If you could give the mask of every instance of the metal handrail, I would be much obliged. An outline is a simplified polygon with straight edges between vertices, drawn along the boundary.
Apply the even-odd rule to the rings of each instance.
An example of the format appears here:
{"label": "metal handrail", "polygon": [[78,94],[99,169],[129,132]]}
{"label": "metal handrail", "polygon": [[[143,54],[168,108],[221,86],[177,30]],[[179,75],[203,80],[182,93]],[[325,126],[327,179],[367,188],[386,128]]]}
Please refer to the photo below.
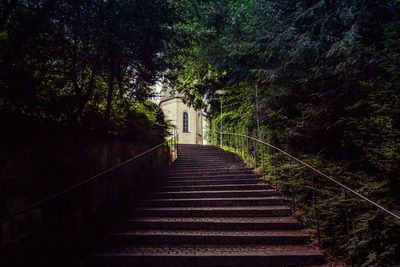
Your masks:
{"label": "metal handrail", "polygon": [[104,175],[130,162],[156,149],[172,141],[176,141],[175,134],[172,139],[164,142],[143,152],[124,161],[106,170],[102,171],[95,175],[85,180],[74,185],[68,187],[52,195],[16,211],[12,212],[5,216],[0,219],[0,223],[1,223],[21,214],[33,209],[46,203],[51,200],[66,194],[94,180],[99,177]]}
{"label": "metal handrail", "polygon": [[368,198],[356,191],[343,184],[326,174],[320,171],[314,167],[303,161],[290,154],[279,148],[273,145],[260,140],[253,137],[241,134],[231,133],[225,133],[214,130],[216,132],[222,134],[228,134],[244,137],[263,144],[268,146],[278,151],[279,151],[285,155],[307,167],[313,171],[328,179],[338,185],[342,188],[350,192],[369,203],[397,219],[400,220],[400,216],[394,213],[383,207],[377,203]]}

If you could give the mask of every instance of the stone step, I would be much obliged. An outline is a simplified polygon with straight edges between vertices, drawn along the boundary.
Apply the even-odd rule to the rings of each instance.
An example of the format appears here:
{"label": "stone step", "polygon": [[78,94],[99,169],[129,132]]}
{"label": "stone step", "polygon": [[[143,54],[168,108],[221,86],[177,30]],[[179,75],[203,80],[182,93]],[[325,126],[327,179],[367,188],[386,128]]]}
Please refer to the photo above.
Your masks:
{"label": "stone step", "polygon": [[237,174],[218,174],[207,176],[198,176],[192,175],[182,176],[176,177],[178,176],[173,176],[167,177],[168,181],[175,181],[194,180],[219,180],[234,179],[253,178],[257,178],[261,177],[261,175],[252,173],[241,173]]}
{"label": "stone step", "polygon": [[243,161],[236,158],[232,158],[214,157],[209,157],[205,158],[193,158],[189,161],[190,160],[183,160],[181,161],[177,160],[173,163],[171,167],[174,167],[180,164],[185,164],[187,165],[207,162],[212,163],[220,163],[239,164],[244,165]]}
{"label": "stone step", "polygon": [[309,244],[309,230],[303,229],[303,225],[292,216],[291,209],[283,205],[283,200],[272,187],[245,165],[236,155],[213,146],[191,145],[179,145],[178,158],[172,165],[164,180],[164,184],[158,192],[152,193],[150,199],[139,201],[140,206],[133,209],[130,217],[114,224],[109,239],[108,245],[111,249],[91,257],[90,266],[285,266],[289,265],[304,266],[324,264],[324,256],[321,250]]}
{"label": "stone step", "polygon": [[114,249],[91,256],[89,266],[109,266],[117,267],[136,266],[289,266],[287,265],[307,266],[323,264],[325,258],[321,250],[311,245],[239,245],[235,246],[229,245],[218,246],[214,245],[140,245]]}
{"label": "stone step", "polygon": [[183,199],[185,198],[167,199],[152,199],[141,201],[139,202],[141,206],[148,207],[216,207],[247,206],[255,206],[278,205],[283,205],[283,200],[281,197],[271,196],[266,197],[253,197],[231,198],[191,198]]}
{"label": "stone step", "polygon": [[176,161],[175,160],[174,164],[185,163],[189,163],[206,162],[219,161],[217,162],[231,161],[238,162],[242,162],[240,158],[233,156],[216,155],[198,156],[187,156],[187,157],[180,155]]}
{"label": "stone step", "polygon": [[255,174],[253,170],[237,168],[236,169],[230,168],[232,169],[225,169],[205,170],[200,170],[184,169],[180,171],[176,172],[169,172],[166,177],[173,177],[190,176],[194,176],[198,177],[201,176],[220,175],[224,175],[251,174]]}
{"label": "stone step", "polygon": [[206,150],[204,151],[178,151],[178,155],[180,160],[183,158],[190,158],[203,157],[201,156],[208,157],[213,157],[218,156],[218,157],[222,156],[227,157],[236,157],[236,154],[231,153],[227,151],[222,150],[214,151],[210,150]]}
{"label": "stone step", "polygon": [[213,168],[209,168],[197,170],[191,169],[171,170],[167,173],[169,174],[173,174],[190,173],[196,174],[211,173],[217,173],[224,172],[228,173],[241,171],[244,172],[253,172],[253,169],[241,167],[234,166],[232,167],[226,167],[226,166],[222,168],[211,169]]}
{"label": "stone step", "polygon": [[228,162],[220,163],[213,162],[213,163],[204,164],[206,163],[195,164],[176,164],[174,167],[175,170],[203,170],[207,168],[218,168],[237,167],[245,167],[245,165],[240,163],[236,163],[234,162],[230,163]]}
{"label": "stone step", "polygon": [[292,231],[284,230],[243,231],[234,231],[230,230],[226,231],[208,230],[137,230],[129,232],[115,233],[108,234],[109,241],[120,244],[122,243],[135,244],[201,244],[224,245],[268,245],[279,244],[283,245],[296,244],[305,244],[309,242],[309,235],[305,232],[301,230]]}
{"label": "stone step", "polygon": [[189,164],[202,162],[203,163],[207,163],[218,162],[222,163],[227,162],[241,162],[238,158],[234,157],[229,157],[223,156],[225,157],[216,156],[212,156],[208,155],[207,157],[191,157],[186,159],[180,158],[173,163],[176,164]]}
{"label": "stone step", "polygon": [[169,171],[172,172],[188,172],[186,171],[194,172],[198,172],[209,171],[209,170],[213,171],[218,170],[223,171],[221,170],[238,169],[243,169],[247,167],[242,164],[239,164],[236,163],[232,164],[223,164],[215,166],[210,165],[212,164],[200,166],[196,166],[190,165],[192,166],[175,167]]}
{"label": "stone step", "polygon": [[174,168],[176,167],[183,166],[196,167],[194,166],[201,167],[205,167],[208,165],[215,165],[234,164],[239,164],[243,166],[243,164],[241,161],[225,159],[211,159],[206,161],[199,159],[192,162],[175,162],[173,166]]}
{"label": "stone step", "polygon": [[302,224],[292,217],[257,217],[253,218],[245,217],[140,217],[136,218],[123,220],[114,225],[114,229],[118,231],[123,231],[135,229],[144,229],[151,230],[149,229],[182,230],[295,230],[302,229]]}
{"label": "stone step", "polygon": [[182,165],[186,165],[190,166],[197,165],[201,166],[204,164],[221,164],[234,163],[238,163],[240,162],[235,159],[224,159],[226,158],[220,159],[222,158],[216,159],[210,158],[206,160],[197,159],[199,160],[189,161],[174,162],[174,167],[177,166]]}
{"label": "stone step", "polygon": [[277,195],[275,190],[271,189],[265,190],[240,190],[208,191],[184,191],[158,192],[151,195],[155,198],[212,198],[231,197],[229,198],[236,197],[254,197],[271,196],[275,196]]}
{"label": "stone step", "polygon": [[233,159],[237,160],[240,158],[236,156],[231,154],[221,153],[204,152],[202,153],[178,153],[178,158],[176,161],[176,162],[187,161],[192,161],[196,159],[205,159],[203,160],[212,159]]}
{"label": "stone step", "polygon": [[211,149],[205,150],[197,150],[199,149],[193,150],[185,150],[179,149],[178,154],[180,156],[187,156],[198,157],[199,155],[203,155],[207,156],[210,155],[220,155],[235,156],[235,155],[227,151],[220,149],[222,150],[215,150]]}
{"label": "stone step", "polygon": [[171,171],[168,173],[168,177],[175,176],[183,176],[188,175],[205,176],[219,174],[236,174],[245,173],[252,174],[254,173],[252,169],[246,168],[233,168],[227,169],[229,168],[226,168],[222,169],[212,169],[196,170],[188,169],[177,171]]}
{"label": "stone step", "polygon": [[170,171],[171,173],[175,173],[190,172],[197,173],[206,172],[210,170],[211,168],[211,171],[225,171],[228,169],[241,169],[245,167],[240,165],[234,164],[230,164],[232,165],[223,164],[225,165],[215,166],[210,166],[196,167],[190,166],[192,167],[184,167],[174,168],[174,171]]}
{"label": "stone step", "polygon": [[183,160],[174,162],[174,166],[178,165],[179,164],[184,164],[188,165],[193,164],[199,164],[199,163],[203,164],[210,163],[210,164],[215,163],[241,163],[243,162],[235,158],[220,158],[214,157],[216,158],[211,157],[207,157],[207,158],[200,159],[202,158],[187,160]]}
{"label": "stone step", "polygon": [[134,216],[147,217],[155,217],[153,216],[162,217],[276,217],[289,216],[292,214],[290,208],[283,206],[243,206],[239,207],[156,207],[138,208],[133,211]]}
{"label": "stone step", "polygon": [[224,156],[218,155],[212,155],[208,154],[205,156],[198,156],[200,155],[193,156],[193,155],[185,157],[185,156],[180,155],[180,157],[174,162],[177,163],[181,163],[185,162],[187,163],[191,163],[199,161],[206,162],[210,162],[214,160],[218,161],[231,160],[236,161],[240,161],[240,158],[234,156],[228,155]]}
{"label": "stone step", "polygon": [[233,190],[250,190],[271,189],[271,185],[263,183],[259,183],[257,184],[233,184],[211,185],[206,185],[184,186],[165,186],[160,189],[162,191],[212,191]]}
{"label": "stone step", "polygon": [[251,184],[260,183],[264,181],[261,179],[227,179],[221,180],[223,179],[215,180],[204,180],[196,179],[198,180],[194,180],[174,181],[167,181],[167,185],[172,186],[185,186],[196,185],[215,185],[234,184]]}

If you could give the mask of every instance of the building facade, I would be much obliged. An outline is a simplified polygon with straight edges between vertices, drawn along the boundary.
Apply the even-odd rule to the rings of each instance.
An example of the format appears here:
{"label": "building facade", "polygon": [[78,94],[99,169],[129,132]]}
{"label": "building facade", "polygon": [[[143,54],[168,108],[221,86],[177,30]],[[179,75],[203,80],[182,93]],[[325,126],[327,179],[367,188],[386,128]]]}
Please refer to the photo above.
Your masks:
{"label": "building facade", "polygon": [[182,95],[174,93],[169,89],[163,88],[161,92],[161,99],[159,105],[164,112],[166,119],[170,121],[170,123],[175,126],[178,133],[178,140],[180,144],[203,144],[203,129],[202,120],[203,120],[201,111],[197,111],[193,108],[188,106],[184,103],[183,104]]}

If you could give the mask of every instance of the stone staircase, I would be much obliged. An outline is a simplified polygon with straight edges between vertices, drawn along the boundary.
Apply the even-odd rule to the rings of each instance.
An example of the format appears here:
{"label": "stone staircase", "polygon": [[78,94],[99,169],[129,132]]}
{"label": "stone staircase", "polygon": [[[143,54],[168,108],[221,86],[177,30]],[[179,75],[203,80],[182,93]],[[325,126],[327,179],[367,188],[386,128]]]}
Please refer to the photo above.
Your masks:
{"label": "stone staircase", "polygon": [[263,183],[259,176],[249,169],[233,154],[213,146],[191,145],[179,145],[179,158],[175,161],[168,174],[165,185],[149,199],[144,200],[133,212],[134,216],[118,222],[108,237],[108,248],[91,257],[89,266],[285,266],[289,265],[304,266],[324,264],[324,256],[322,251],[310,243],[309,234],[297,220],[291,216],[291,210],[283,204],[283,200],[270,185]]}

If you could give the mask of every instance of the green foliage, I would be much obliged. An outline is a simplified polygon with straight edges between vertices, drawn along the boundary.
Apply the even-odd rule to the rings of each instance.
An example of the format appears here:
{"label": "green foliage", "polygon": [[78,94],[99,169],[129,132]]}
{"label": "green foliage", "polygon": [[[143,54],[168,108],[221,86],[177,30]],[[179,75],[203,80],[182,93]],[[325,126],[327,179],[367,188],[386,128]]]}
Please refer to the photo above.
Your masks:
{"label": "green foliage", "polygon": [[67,0],[11,1],[1,1],[0,12],[0,106],[1,110],[10,111],[26,116],[53,121],[69,126],[83,125],[96,131],[123,135],[127,125],[123,125],[136,104],[144,101],[151,95],[151,87],[162,75],[168,65],[166,61],[168,44],[172,34],[171,27],[174,20],[171,7],[166,0],[104,1],[87,0],[81,1]]}
{"label": "green foliage", "polygon": [[[153,136],[157,136],[161,139],[165,138],[167,134],[167,130],[169,129],[171,125],[167,122],[166,122],[164,114],[161,108],[157,105],[151,102],[145,102],[136,107],[136,111],[143,116],[146,116],[151,124],[152,133],[146,133]],[[147,130],[145,129],[140,129],[143,130]]]}
{"label": "green foliage", "polygon": [[[183,67],[171,70],[171,76],[193,105],[205,107],[209,122],[208,139],[220,143],[220,136],[212,134],[213,129],[219,130],[222,123],[225,132],[236,132],[258,137],[304,159],[325,173],[329,174],[393,211],[400,211],[399,185],[400,159],[400,104],[399,100],[400,76],[400,6],[398,1],[389,0],[345,1],[306,0],[302,1],[238,1],[221,0],[190,3],[176,0],[186,11],[181,22],[175,26],[194,37],[175,63]],[[400,264],[400,251],[395,240],[399,238],[398,225],[394,220],[353,197],[346,202],[350,206],[351,230],[349,243],[345,229],[343,193],[331,183],[318,177],[318,205],[323,233],[323,246],[339,256],[353,255],[354,263],[359,266],[384,266]],[[298,188],[297,199],[306,211],[305,221],[313,222],[310,188],[309,172],[299,166],[294,166],[279,159],[282,164],[268,171],[271,179],[279,178],[283,192],[290,193],[288,185],[292,183]],[[220,89],[227,91],[223,98],[223,113],[220,112],[220,98],[215,92]],[[262,155],[266,163],[271,164],[274,158],[270,155]],[[290,179],[289,170],[297,179]],[[249,151],[254,154],[254,148],[250,144]],[[252,156],[247,162],[255,164]],[[224,145],[229,141],[225,136]]]}

